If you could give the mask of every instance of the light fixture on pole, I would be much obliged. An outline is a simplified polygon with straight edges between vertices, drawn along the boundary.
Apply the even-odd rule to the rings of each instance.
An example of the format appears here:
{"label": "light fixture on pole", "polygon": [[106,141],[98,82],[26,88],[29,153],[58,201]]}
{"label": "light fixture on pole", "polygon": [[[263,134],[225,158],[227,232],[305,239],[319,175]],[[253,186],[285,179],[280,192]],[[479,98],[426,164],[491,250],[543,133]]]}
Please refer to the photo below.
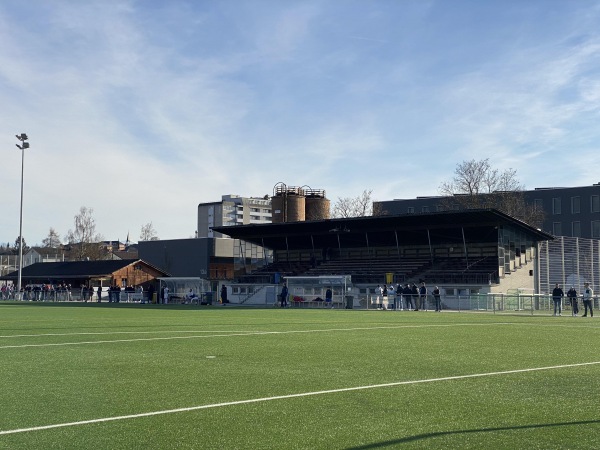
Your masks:
{"label": "light fixture on pole", "polygon": [[22,230],[23,214],[23,186],[24,164],[24,150],[29,148],[28,137],[25,133],[21,133],[20,135],[16,135],[16,138],[21,141],[21,145],[17,144],[15,145],[21,150],[22,156],[21,186],[20,211],[20,218],[19,241],[19,269],[18,274],[17,295],[19,299],[21,294],[22,280],[22,274],[23,242]]}

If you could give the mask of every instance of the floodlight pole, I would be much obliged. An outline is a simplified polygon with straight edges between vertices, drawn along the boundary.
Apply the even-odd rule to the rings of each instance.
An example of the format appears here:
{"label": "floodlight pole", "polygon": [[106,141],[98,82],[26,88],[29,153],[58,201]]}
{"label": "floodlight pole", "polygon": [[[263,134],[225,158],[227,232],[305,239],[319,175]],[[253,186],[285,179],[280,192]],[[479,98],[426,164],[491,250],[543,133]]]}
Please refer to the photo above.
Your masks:
{"label": "floodlight pole", "polygon": [[28,138],[25,133],[21,133],[21,135],[16,135],[17,139],[22,143],[21,145],[17,144],[15,145],[21,150],[22,156],[21,185],[20,202],[20,218],[19,241],[19,266],[18,275],[17,294],[17,298],[21,299],[22,278],[23,256],[23,238],[22,234],[23,212],[23,191],[24,169],[24,150],[28,148],[30,143],[26,142]]}

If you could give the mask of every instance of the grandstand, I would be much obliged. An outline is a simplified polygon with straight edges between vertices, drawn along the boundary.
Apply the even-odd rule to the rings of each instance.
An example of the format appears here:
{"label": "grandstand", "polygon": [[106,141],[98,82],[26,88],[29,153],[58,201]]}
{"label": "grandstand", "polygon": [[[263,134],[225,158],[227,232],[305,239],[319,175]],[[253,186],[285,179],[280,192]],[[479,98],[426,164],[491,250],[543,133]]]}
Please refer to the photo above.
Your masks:
{"label": "grandstand", "polygon": [[[534,280],[532,270],[538,242],[552,240],[552,236],[497,210],[487,209],[461,211],[338,219],[272,224],[247,225],[232,227],[216,227],[214,230],[243,241],[240,252],[236,255],[235,275],[237,282],[252,282],[275,283],[287,276],[351,275],[353,286],[368,286],[384,283],[426,282],[430,285],[439,284],[451,287],[466,288],[476,292],[499,292],[507,279],[518,277],[519,288],[533,288]],[[258,246],[272,250],[272,258],[257,268],[256,261],[247,261],[245,255],[252,253],[247,247]]]}

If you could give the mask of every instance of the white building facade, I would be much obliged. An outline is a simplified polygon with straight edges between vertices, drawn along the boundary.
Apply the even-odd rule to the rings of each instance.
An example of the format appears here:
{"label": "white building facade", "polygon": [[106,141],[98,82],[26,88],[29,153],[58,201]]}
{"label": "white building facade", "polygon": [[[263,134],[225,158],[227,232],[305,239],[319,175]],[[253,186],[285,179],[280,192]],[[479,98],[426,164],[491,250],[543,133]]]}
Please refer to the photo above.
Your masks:
{"label": "white building facade", "polygon": [[271,198],[244,197],[237,195],[223,195],[220,202],[202,203],[198,205],[197,237],[224,237],[221,233],[213,232],[211,228],[218,226],[230,226],[250,224],[272,223]]}

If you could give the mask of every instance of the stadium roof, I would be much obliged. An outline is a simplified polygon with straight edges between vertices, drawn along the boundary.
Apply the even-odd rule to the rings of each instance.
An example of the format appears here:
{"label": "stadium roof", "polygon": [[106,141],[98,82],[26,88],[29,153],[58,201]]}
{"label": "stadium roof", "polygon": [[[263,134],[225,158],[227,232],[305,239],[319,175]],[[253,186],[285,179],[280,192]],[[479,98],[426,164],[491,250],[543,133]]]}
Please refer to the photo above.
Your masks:
{"label": "stadium roof", "polygon": [[553,236],[495,209],[481,209],[428,213],[392,215],[352,218],[343,218],[312,221],[213,227],[214,231],[274,250],[322,248],[334,248],[340,246],[345,248],[408,245],[417,245],[452,242],[498,242],[498,227],[509,226],[524,233],[527,239],[532,241],[553,240]]}
{"label": "stadium roof", "polygon": [[[48,262],[42,262],[23,267],[22,272],[22,280],[39,280],[86,279],[103,277],[107,277],[119,270],[135,263],[140,263],[153,268],[167,276],[165,272],[139,259],[129,259],[127,260],[110,260],[88,261]],[[16,280],[18,276],[18,271],[14,271],[0,278],[2,280]]]}

